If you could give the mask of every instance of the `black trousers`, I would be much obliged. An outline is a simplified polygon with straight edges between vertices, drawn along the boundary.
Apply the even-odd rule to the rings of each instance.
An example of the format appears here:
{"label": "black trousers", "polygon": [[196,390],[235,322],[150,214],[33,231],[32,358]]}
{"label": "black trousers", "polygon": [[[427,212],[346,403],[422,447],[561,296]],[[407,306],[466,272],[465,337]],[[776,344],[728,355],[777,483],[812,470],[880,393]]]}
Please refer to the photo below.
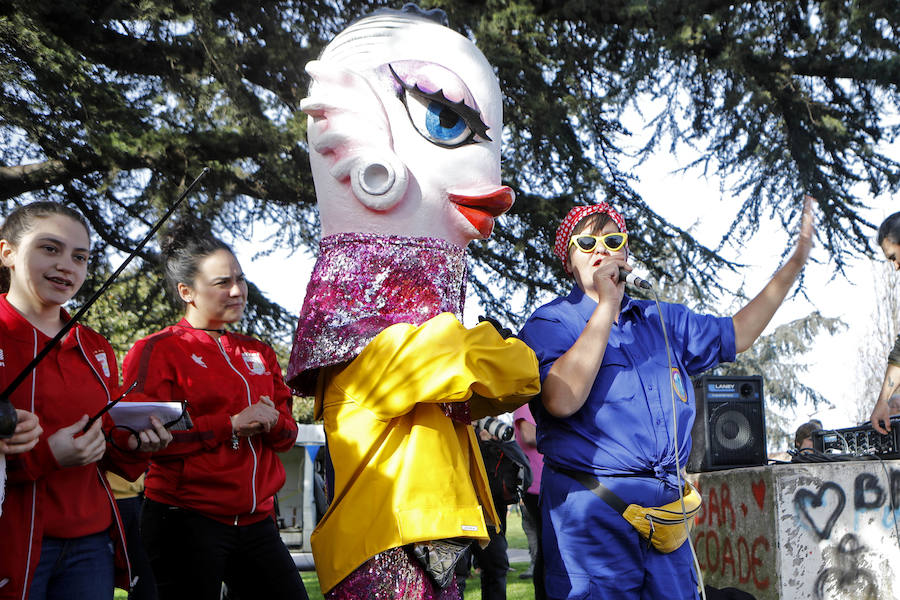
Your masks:
{"label": "black trousers", "polygon": [[138,578],[128,596],[128,600],[157,600],[156,588],[152,570],[144,548],[140,532],[142,504],[143,500],[141,496],[136,496],[116,500],[123,525],[127,546],[128,557],[131,564],[132,576]]}
{"label": "black trousers", "polygon": [[155,577],[160,600],[219,600],[223,581],[242,599],[264,598],[268,600],[309,600],[297,567],[283,543],[273,520],[267,519],[251,525],[237,526],[226,525],[191,511],[159,503],[146,499],[142,516],[142,533],[145,546]]}
{"label": "black trousers", "polygon": [[499,515],[502,532],[498,533],[494,528],[489,527],[490,543],[483,549],[475,542],[471,547],[476,561],[481,570],[481,582],[482,600],[506,600],[506,583],[509,564],[507,552],[508,544],[505,536],[508,507],[495,499],[495,506]]}

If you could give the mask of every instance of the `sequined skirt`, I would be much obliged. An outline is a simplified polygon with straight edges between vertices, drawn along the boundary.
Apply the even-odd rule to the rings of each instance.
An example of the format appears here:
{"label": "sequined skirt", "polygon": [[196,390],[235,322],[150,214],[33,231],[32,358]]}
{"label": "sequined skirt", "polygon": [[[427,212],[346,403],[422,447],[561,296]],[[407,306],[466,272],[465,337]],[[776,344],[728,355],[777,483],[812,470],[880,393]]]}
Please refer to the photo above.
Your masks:
{"label": "sequined skirt", "polygon": [[460,596],[455,575],[449,586],[442,590],[438,588],[412,556],[403,548],[393,548],[376,555],[368,560],[344,579],[324,596],[328,600],[459,600]]}

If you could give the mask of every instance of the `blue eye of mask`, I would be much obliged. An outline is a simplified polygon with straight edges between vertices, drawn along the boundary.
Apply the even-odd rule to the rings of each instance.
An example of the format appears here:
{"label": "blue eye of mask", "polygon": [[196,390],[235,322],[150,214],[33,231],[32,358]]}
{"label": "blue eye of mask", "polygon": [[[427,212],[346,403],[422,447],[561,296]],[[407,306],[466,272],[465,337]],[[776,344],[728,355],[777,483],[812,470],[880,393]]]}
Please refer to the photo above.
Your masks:
{"label": "blue eye of mask", "polygon": [[492,141],[486,134],[487,127],[476,110],[462,102],[454,102],[446,98],[442,91],[426,92],[403,81],[391,67],[390,70],[394,78],[402,89],[401,97],[411,122],[419,134],[430,142],[443,147],[454,148],[481,140]]}

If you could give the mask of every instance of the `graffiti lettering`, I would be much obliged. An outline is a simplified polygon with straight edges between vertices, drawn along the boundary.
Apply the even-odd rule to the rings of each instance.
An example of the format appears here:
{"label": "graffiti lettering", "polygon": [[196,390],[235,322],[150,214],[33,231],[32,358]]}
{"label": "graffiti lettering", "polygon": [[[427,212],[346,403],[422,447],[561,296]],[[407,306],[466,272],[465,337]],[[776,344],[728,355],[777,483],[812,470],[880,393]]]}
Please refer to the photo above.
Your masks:
{"label": "graffiti lettering", "polygon": [[757,537],[751,544],[742,536],[738,537],[736,542],[732,543],[730,536],[725,536],[721,543],[717,531],[710,530],[695,533],[694,541],[698,562],[701,570],[707,573],[717,573],[724,576],[728,570],[732,578],[737,578],[740,583],[747,583],[752,580],[755,587],[759,590],[766,590],[770,584],[770,580],[763,566],[763,556],[770,551],[770,544],[767,538],[763,536]]}
{"label": "graffiti lettering", "polygon": [[726,566],[730,564],[731,576],[733,579],[736,575],[735,570],[735,560],[732,549],[731,541],[730,537],[725,537],[722,549],[721,572],[724,576],[726,570]]}
{"label": "graffiti lettering", "polygon": [[731,530],[735,530],[736,524],[736,518],[735,511],[732,504],[730,488],[727,483],[723,482],[717,488],[714,486],[709,489],[704,499],[703,507],[696,519],[696,525],[708,524],[711,527],[720,527],[727,524]]}
{"label": "graffiti lettering", "polygon": [[[739,537],[736,545],[737,549],[738,582],[742,583],[746,583],[750,580],[752,573],[752,567],[750,561],[750,549],[748,543],[743,537]],[[742,569],[742,565],[747,565],[746,574]]]}
{"label": "graffiti lettering", "polygon": [[735,512],[732,506],[730,488],[727,483],[723,482],[720,487],[720,516],[718,524],[720,526],[727,521],[730,515],[730,527],[733,532],[736,526],[735,517]]}
{"label": "graffiti lettering", "polygon": [[759,589],[767,589],[769,586],[769,578],[767,577],[764,579],[760,580],[757,574],[762,570],[756,568],[762,566],[762,559],[758,556],[757,551],[760,547],[765,546],[765,551],[768,552],[770,547],[769,541],[763,536],[759,536],[753,541],[750,557],[751,573],[753,577],[754,585]]}
{"label": "graffiti lettering", "polygon": [[865,509],[872,509],[879,508],[885,501],[885,492],[879,482],[879,478],[873,474],[864,472],[859,474],[855,479],[854,488],[854,500],[856,510]]}
{"label": "graffiti lettering", "polygon": [[900,507],[900,471],[892,469],[890,473],[891,507],[893,509]]}

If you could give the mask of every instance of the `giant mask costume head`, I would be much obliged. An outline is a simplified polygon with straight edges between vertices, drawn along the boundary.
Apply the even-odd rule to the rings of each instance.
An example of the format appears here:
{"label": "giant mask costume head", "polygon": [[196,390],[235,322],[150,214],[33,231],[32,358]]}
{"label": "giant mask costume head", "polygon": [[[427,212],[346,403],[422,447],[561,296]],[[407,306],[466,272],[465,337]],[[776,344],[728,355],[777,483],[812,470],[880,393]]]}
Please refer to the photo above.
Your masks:
{"label": "giant mask costume head", "polygon": [[287,376],[296,393],[312,394],[318,368],[352,359],[382,329],[398,322],[420,324],[442,312],[452,312],[461,318],[466,278],[465,247],[471,240],[488,238],[497,217],[512,206],[514,192],[500,183],[500,140],[502,132],[502,96],[491,66],[472,42],[439,22],[442,11],[423,12],[409,4],[401,10],[383,10],[354,22],[332,40],[318,59],[306,65],[313,82],[300,108],[309,115],[308,139],[323,236],[299,320]]}
{"label": "giant mask costume head", "polygon": [[309,117],[308,137],[311,163],[317,193],[323,237],[342,232],[365,232],[386,235],[439,237],[459,246],[490,236],[495,217],[506,211],[514,201],[511,189],[500,185],[500,142],[502,126],[502,99],[498,82],[488,61],[471,41],[424,14],[404,6],[404,11],[386,11],[358,20],[334,38],[319,58],[306,66],[313,80],[308,97],[300,105]]}

